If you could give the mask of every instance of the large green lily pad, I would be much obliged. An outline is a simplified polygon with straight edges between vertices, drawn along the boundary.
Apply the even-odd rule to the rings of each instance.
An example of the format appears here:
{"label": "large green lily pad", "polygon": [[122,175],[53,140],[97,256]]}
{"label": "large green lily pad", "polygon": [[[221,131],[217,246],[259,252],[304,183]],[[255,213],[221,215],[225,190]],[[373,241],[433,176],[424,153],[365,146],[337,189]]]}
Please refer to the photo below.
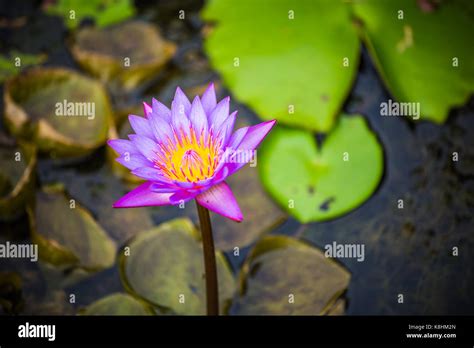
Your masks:
{"label": "large green lily pad", "polygon": [[0,139],[0,165],[1,169],[0,176],[0,218],[5,219],[13,218],[24,212],[25,206],[33,200],[35,183],[36,153],[36,147],[30,144],[21,142],[18,144],[13,143],[7,144]]}
{"label": "large green lily pad", "polygon": [[237,223],[229,219],[216,214],[212,214],[213,228],[216,248],[220,250],[229,250],[234,248],[246,246],[255,241],[261,235],[282,223],[286,219],[286,214],[278,207],[272,201],[264,190],[258,177],[257,168],[246,166],[236,175],[229,177],[228,182],[234,192],[245,219],[241,223]]}
{"label": "large green lily pad", "polygon": [[357,70],[359,57],[359,42],[355,28],[352,24],[349,5],[343,1],[287,0],[242,0],[237,2],[230,0],[210,0],[203,12],[204,20],[217,22],[205,41],[205,47],[213,65],[221,74],[225,83],[239,100],[250,105],[263,120],[276,118],[282,123],[324,132],[330,130],[350,89]]}
{"label": "large green lily pad", "polygon": [[302,222],[327,220],[348,212],[364,202],[375,190],[381,178],[383,171],[383,151],[376,137],[370,130],[361,116],[341,117],[338,125],[328,136],[323,143],[321,148],[318,147],[313,134],[300,130],[284,128],[276,128],[265,142],[261,150],[260,163],[258,167],[265,187],[283,208]]}
{"label": "large green lily pad", "polygon": [[389,90],[399,102],[420,102],[421,119],[428,119],[441,124],[446,118],[451,107],[464,105],[474,90],[474,45],[467,43],[465,38],[474,37],[474,14],[466,8],[466,1],[445,1],[431,11],[423,10],[416,0],[385,1],[368,0],[354,2],[354,13],[361,19],[363,37],[376,64],[377,68]]}
{"label": "large green lily pad", "polygon": [[[135,237],[129,245],[130,255],[121,254],[121,273],[126,289],[133,294],[142,298],[166,312],[190,315],[202,315],[206,314],[205,283],[202,247],[199,238],[199,234],[189,219],[176,219],[162,224],[155,228],[141,233]],[[218,272],[220,304],[221,312],[225,312],[229,306],[235,287],[235,282],[227,262],[221,253],[216,253],[216,257]],[[184,299],[184,304],[179,301]]]}
{"label": "large green lily pad", "polygon": [[120,87],[130,91],[138,85],[155,77],[173,55],[176,49],[174,44],[163,39],[157,29],[153,25],[138,21],[134,21],[103,29],[87,27],[78,32],[71,50],[74,57],[83,68],[95,76],[115,87]]}
{"label": "large green lily pad", "polygon": [[35,142],[40,150],[55,156],[70,156],[87,154],[103,144],[107,138],[107,133],[112,114],[110,103],[106,92],[100,83],[70,70],[59,68],[39,68],[30,70],[7,81],[4,89],[5,111],[4,115],[7,128],[13,135],[22,137]]}
{"label": "large green lily pad", "polygon": [[112,266],[115,260],[116,246],[114,242],[97,223],[90,214],[75,201],[71,201],[60,186],[48,186],[36,194],[36,207],[28,209],[31,227],[32,238],[33,242],[38,244],[39,252],[39,258],[49,264],[63,268],[79,268],[86,271],[98,271]]}
{"label": "large green lily pad", "polygon": [[121,293],[114,293],[96,301],[85,308],[86,309],[81,310],[79,314],[84,315],[153,315],[154,313],[153,309],[148,305],[142,301],[135,298],[127,294]]}
{"label": "large green lily pad", "polygon": [[250,253],[242,269],[241,276],[241,292],[235,306],[235,314],[256,315],[314,315],[331,313],[335,304],[339,305],[338,300],[349,284],[350,274],[346,269],[334,261],[325,257],[322,251],[310,245],[290,237],[278,235],[263,237],[254,247]]}

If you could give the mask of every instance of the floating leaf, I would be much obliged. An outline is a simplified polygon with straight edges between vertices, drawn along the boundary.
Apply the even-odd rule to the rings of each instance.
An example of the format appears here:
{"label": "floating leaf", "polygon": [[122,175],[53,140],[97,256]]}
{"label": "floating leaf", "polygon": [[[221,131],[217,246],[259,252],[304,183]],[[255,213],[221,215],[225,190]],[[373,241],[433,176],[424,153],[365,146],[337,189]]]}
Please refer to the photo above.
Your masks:
{"label": "floating leaf", "polygon": [[122,87],[126,90],[133,89],[138,85],[155,77],[173,55],[176,49],[174,44],[163,39],[157,29],[152,25],[141,22],[129,22],[109,28],[99,29],[92,27],[86,27],[78,32],[72,50],[73,56],[84,69],[115,87]]}
{"label": "floating leaf", "polygon": [[13,218],[24,212],[25,206],[33,200],[35,183],[36,153],[36,148],[32,145],[26,143],[12,144],[1,143],[0,146],[0,165],[1,169],[0,176],[0,218],[5,219]]}
{"label": "floating leaf", "polygon": [[396,99],[401,102],[419,102],[421,118],[440,123],[445,121],[451,107],[464,105],[474,90],[474,45],[466,43],[466,37],[474,37],[474,15],[464,7],[466,2],[456,1],[443,2],[432,11],[423,11],[416,0],[386,1],[367,0],[354,3],[355,14],[361,19],[363,36],[379,72],[388,88]]}
{"label": "floating leaf", "polygon": [[[197,315],[205,315],[205,283],[202,247],[199,238],[199,233],[188,219],[174,219],[151,230],[140,233],[133,239],[130,245],[130,256],[122,255],[120,260],[122,277],[127,291],[144,299],[164,311],[178,314]],[[222,312],[225,312],[233,295],[235,283],[227,261],[221,253],[216,253],[219,284],[219,296]]]}
{"label": "floating leaf", "polygon": [[34,141],[38,146],[40,150],[58,156],[84,155],[100,146],[105,142],[112,113],[107,94],[101,84],[91,79],[69,70],[57,68],[39,68],[30,70],[7,81],[5,85],[4,95],[5,105],[5,119],[6,125],[11,133]]}
{"label": "floating leaf", "polygon": [[282,123],[319,131],[329,131],[350,89],[358,67],[359,43],[356,32],[351,23],[351,18],[349,5],[341,1],[287,0],[243,0],[236,2],[229,0],[214,0],[209,2],[203,13],[204,19],[217,22],[204,44],[214,66],[221,74],[225,83],[239,100],[250,105],[263,120],[276,118]]}
{"label": "floating leaf", "polygon": [[61,187],[49,186],[37,193],[35,210],[28,208],[33,242],[38,244],[40,259],[50,264],[66,268],[78,267],[87,271],[95,271],[104,269],[112,266],[115,260],[116,245],[96,222],[89,213],[74,200],[70,200],[64,193]]}
{"label": "floating leaf", "polygon": [[241,276],[241,293],[236,303],[236,314],[253,315],[311,315],[326,314],[348,286],[350,278],[348,271],[333,260],[326,258],[320,250],[293,238],[282,236],[264,236],[255,246],[249,255],[242,269]]}
{"label": "floating leaf", "polygon": [[360,115],[356,117],[342,117],[337,126],[327,137],[319,150],[312,134],[304,131],[284,128],[275,129],[265,142],[261,151],[259,169],[265,187],[283,208],[302,222],[327,220],[348,212],[364,202],[375,190],[381,178],[383,171],[383,151],[376,137],[368,128],[364,120]]}
{"label": "floating leaf", "polygon": [[81,23],[82,19],[89,18],[93,18],[98,26],[102,27],[117,23],[135,15],[135,9],[131,0],[90,0],[86,1],[80,0],[58,0],[53,4],[48,4],[46,8],[47,13],[55,15],[59,15],[63,17],[68,28],[73,29],[77,27]]}
{"label": "floating leaf", "polygon": [[241,170],[238,175],[234,175],[227,180],[235,193],[238,202],[244,216],[244,220],[240,223],[236,223],[233,221],[216,214],[212,215],[214,237],[217,249],[222,250],[227,250],[248,245],[256,240],[262,234],[283,222],[286,216],[272,201],[268,196],[261,185],[256,168],[246,167]]}
{"label": "floating leaf", "polygon": [[6,79],[17,74],[22,70],[29,66],[36,65],[43,63],[46,59],[46,55],[35,55],[27,54],[16,51],[12,51],[9,53],[9,57],[0,56],[0,83]]}
{"label": "floating leaf", "polygon": [[120,293],[115,293],[98,300],[88,306],[79,313],[82,315],[153,315],[154,313],[153,309],[148,305],[142,301],[135,298],[129,295]]}

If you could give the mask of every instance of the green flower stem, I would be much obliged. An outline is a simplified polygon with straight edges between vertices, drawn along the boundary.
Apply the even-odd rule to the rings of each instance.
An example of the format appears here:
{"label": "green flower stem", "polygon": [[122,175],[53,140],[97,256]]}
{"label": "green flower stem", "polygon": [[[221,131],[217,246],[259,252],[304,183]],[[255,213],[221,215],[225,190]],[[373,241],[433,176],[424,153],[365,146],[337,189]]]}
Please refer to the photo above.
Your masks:
{"label": "green flower stem", "polygon": [[202,238],[205,270],[206,286],[207,315],[211,315],[215,316],[219,315],[218,283],[217,278],[217,272],[215,254],[211,223],[208,209],[202,206],[196,201],[197,208],[200,222],[200,226]]}

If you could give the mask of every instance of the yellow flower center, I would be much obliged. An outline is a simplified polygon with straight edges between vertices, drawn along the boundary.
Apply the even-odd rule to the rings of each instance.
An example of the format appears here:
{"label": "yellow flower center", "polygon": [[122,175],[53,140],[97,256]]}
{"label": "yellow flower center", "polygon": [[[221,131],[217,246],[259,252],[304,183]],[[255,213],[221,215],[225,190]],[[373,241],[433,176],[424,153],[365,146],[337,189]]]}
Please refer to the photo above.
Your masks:
{"label": "yellow flower center", "polygon": [[182,132],[179,138],[176,133],[173,140],[169,138],[167,143],[160,146],[165,156],[160,156],[160,161],[156,164],[169,179],[184,182],[197,182],[213,176],[218,163],[218,157],[221,144],[214,139],[209,133],[206,137],[202,133],[198,138],[193,128],[191,129],[189,137]]}

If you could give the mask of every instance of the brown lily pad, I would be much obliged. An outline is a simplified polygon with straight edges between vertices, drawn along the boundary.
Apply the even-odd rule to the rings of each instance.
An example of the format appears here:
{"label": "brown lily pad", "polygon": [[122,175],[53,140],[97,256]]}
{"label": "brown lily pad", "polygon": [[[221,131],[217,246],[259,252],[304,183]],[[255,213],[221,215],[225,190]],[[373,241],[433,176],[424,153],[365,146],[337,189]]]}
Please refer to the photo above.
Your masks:
{"label": "brown lily pad", "polygon": [[105,142],[112,114],[110,103],[106,92],[100,83],[70,70],[59,68],[39,68],[30,70],[7,81],[4,88],[5,118],[5,123],[9,131],[14,135],[31,140],[38,145],[39,150],[59,157],[83,155],[93,151]]}
{"label": "brown lily pad", "polygon": [[8,143],[0,142],[0,167],[2,168],[0,174],[0,219],[8,219],[16,217],[23,212],[26,205],[33,200],[34,194],[36,160],[36,149],[33,145],[21,142],[17,144],[15,143]]}
{"label": "brown lily pad", "polygon": [[175,53],[176,48],[174,44],[163,39],[155,26],[140,21],[132,21],[103,29],[92,27],[86,27],[78,32],[71,50],[74,57],[82,67],[93,75],[113,86],[117,85],[126,90],[130,90],[153,77],[157,74]]}
{"label": "brown lily pad", "polygon": [[286,214],[276,206],[263,189],[258,176],[258,172],[255,167],[246,166],[227,180],[235,195],[244,217],[242,222],[238,223],[216,214],[212,214],[212,218],[214,229],[214,236],[217,250],[228,250],[238,247],[242,247],[250,244],[256,240],[264,233],[276,227],[286,220]]}
{"label": "brown lily pad", "polygon": [[347,270],[334,261],[325,257],[323,252],[308,244],[287,236],[264,236],[255,246],[249,255],[241,271],[241,290],[235,306],[236,314],[253,315],[310,315],[327,314],[331,312],[341,314],[337,302],[349,284],[350,274]]}
{"label": "brown lily pad", "polygon": [[70,268],[77,268],[89,272],[98,271],[112,266],[115,260],[116,244],[93,218],[88,211],[83,208],[75,201],[68,198],[61,187],[52,185],[46,187],[36,195],[36,201],[35,208],[28,208],[33,242],[38,244],[39,258],[48,264],[65,269]]}
{"label": "brown lily pad", "polygon": [[[189,219],[180,218],[166,222],[151,230],[142,232],[135,237],[129,245],[129,255],[122,254],[120,260],[121,276],[127,291],[136,296],[159,308],[160,312],[187,315],[204,315],[206,311],[204,267],[203,255],[199,232],[195,228]],[[234,294],[235,282],[228,263],[222,253],[216,252],[216,258],[219,286],[220,311],[226,313]]]}
{"label": "brown lily pad", "polygon": [[79,312],[80,315],[150,315],[154,315],[155,313],[152,307],[151,307],[143,301],[124,293],[114,293],[98,300],[88,306]]}

